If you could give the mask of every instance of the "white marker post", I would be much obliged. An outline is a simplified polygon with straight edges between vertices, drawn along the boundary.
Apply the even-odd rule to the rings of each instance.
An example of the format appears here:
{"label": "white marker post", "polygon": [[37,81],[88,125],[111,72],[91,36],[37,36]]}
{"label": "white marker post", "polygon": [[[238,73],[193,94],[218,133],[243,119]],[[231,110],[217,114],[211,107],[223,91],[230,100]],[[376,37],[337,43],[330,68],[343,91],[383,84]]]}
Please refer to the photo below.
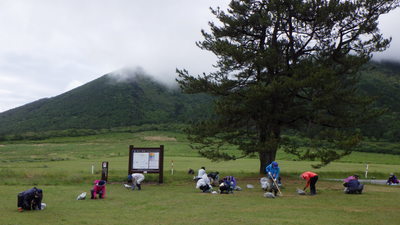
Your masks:
{"label": "white marker post", "polygon": [[94,173],[94,165],[92,165],[91,170],[92,176]]}
{"label": "white marker post", "polygon": [[174,173],[174,163],[172,159],[171,161],[171,175],[175,174]]}
{"label": "white marker post", "polygon": [[369,168],[368,162],[366,165],[365,178],[367,178],[368,172],[368,166]]}

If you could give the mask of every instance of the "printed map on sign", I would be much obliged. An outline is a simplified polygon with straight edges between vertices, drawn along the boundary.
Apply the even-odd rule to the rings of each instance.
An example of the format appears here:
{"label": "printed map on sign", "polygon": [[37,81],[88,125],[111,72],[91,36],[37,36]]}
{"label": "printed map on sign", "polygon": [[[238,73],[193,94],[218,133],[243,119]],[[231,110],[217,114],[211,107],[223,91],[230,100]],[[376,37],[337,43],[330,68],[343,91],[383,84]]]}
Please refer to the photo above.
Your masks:
{"label": "printed map on sign", "polygon": [[148,168],[151,169],[158,169],[159,167],[159,153],[154,152],[150,152],[149,155]]}
{"label": "printed map on sign", "polygon": [[159,167],[159,153],[157,152],[134,152],[133,155],[133,169],[158,169]]}

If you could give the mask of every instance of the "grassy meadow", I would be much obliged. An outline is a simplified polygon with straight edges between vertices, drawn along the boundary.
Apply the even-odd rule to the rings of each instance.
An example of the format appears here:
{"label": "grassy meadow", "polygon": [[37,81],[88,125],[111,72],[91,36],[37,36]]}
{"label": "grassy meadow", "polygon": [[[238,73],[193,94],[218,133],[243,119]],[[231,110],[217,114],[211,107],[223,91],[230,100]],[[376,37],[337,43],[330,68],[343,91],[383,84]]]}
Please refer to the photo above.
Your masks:
{"label": "grassy meadow", "polygon": [[[55,138],[39,141],[0,143],[0,193],[2,197],[0,208],[0,225],[35,224],[185,224],[375,224],[399,224],[397,217],[400,199],[400,186],[366,185],[363,195],[343,195],[341,183],[326,180],[330,178],[343,178],[354,173],[364,174],[366,163],[370,166],[368,176],[384,180],[391,171],[400,174],[400,156],[383,154],[355,152],[339,161],[317,170],[311,168],[312,161],[296,161],[290,156],[282,152],[277,153],[283,177],[283,196],[273,199],[264,198],[259,184],[258,159],[249,158],[225,162],[214,162],[198,157],[196,152],[190,149],[183,133],[155,131],[135,133],[112,133],[83,137]],[[124,188],[122,184],[126,178],[128,166],[128,145],[140,147],[156,147],[163,144],[165,149],[164,172],[164,184],[156,184],[157,175],[147,175],[142,191],[131,191]],[[238,185],[244,189],[231,195],[204,194],[194,188],[193,176],[186,173],[189,168],[196,170],[203,165],[209,171],[219,171],[222,176],[231,175],[238,177]],[[44,189],[44,201],[48,206],[45,210],[19,213],[16,206],[17,193],[33,186]],[[92,181],[100,177],[100,165],[102,161],[109,161],[109,181],[106,199],[76,201],[76,197],[81,193],[90,191]],[[317,184],[318,196],[299,196],[295,194],[296,187],[304,187],[304,181],[298,179],[298,175],[305,170],[312,170],[318,173],[320,178]],[[246,184],[252,184],[256,187],[252,189],[246,188]],[[171,174],[171,164],[173,160],[174,174]],[[94,174],[90,173],[93,164],[95,167]]]}

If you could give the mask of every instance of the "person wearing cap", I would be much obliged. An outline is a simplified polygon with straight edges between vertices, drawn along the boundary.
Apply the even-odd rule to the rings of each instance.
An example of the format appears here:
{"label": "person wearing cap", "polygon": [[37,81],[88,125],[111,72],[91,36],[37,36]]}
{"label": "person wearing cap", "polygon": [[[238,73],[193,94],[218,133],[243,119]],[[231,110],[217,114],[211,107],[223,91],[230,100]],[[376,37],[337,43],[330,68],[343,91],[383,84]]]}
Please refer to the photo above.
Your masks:
{"label": "person wearing cap", "polygon": [[141,190],[141,183],[145,178],[145,176],[141,173],[133,173],[130,175],[128,175],[128,182],[131,182],[132,184],[132,190],[136,190],[135,189],[136,186],[138,190]]}
{"label": "person wearing cap", "polygon": [[268,192],[272,192],[273,191],[275,195],[275,197],[278,191],[278,187],[275,186],[275,184],[279,179],[280,168],[279,167],[277,162],[275,161],[274,161],[265,168],[267,169],[265,169],[268,176],[268,183],[267,190]]}
{"label": "person wearing cap", "polygon": [[305,187],[303,188],[304,192],[309,186],[310,188],[310,194],[312,195],[316,195],[316,189],[315,184],[317,183],[318,179],[318,174],[317,174],[313,172],[308,171],[303,173],[300,176],[301,178],[306,180],[307,181]]}
{"label": "person wearing cap", "polygon": [[102,180],[95,180],[94,183],[93,189],[91,191],[91,199],[97,199],[97,195],[99,195],[100,200],[101,199],[105,198],[106,190],[106,181]]}
{"label": "person wearing cap", "polygon": [[387,181],[387,184],[390,185],[397,185],[399,184],[399,180],[397,178],[394,174],[395,173],[390,173],[390,175]]}

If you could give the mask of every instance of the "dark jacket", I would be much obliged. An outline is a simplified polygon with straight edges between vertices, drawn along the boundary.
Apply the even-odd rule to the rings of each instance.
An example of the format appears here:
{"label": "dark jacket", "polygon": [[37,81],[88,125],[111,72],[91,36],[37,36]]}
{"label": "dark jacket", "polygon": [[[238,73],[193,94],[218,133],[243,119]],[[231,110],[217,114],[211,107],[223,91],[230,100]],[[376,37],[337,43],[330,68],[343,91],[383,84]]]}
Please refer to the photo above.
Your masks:
{"label": "dark jacket", "polygon": [[32,188],[23,192],[20,192],[18,195],[18,207],[22,208],[26,210],[33,210],[37,209],[41,210],[41,204],[43,196],[43,194],[42,190],[35,187],[33,188]]}
{"label": "dark jacket", "polygon": [[391,175],[388,180],[387,183],[390,184],[398,184],[399,182],[399,181],[395,175]]}
{"label": "dark jacket", "polygon": [[212,172],[207,175],[207,176],[213,179],[214,180],[218,181],[219,179],[219,172]]}
{"label": "dark jacket", "polygon": [[357,179],[351,180],[343,185],[348,188],[347,189],[346,193],[347,192],[348,193],[353,193],[357,192],[361,193],[363,189],[363,184],[361,184]]}

